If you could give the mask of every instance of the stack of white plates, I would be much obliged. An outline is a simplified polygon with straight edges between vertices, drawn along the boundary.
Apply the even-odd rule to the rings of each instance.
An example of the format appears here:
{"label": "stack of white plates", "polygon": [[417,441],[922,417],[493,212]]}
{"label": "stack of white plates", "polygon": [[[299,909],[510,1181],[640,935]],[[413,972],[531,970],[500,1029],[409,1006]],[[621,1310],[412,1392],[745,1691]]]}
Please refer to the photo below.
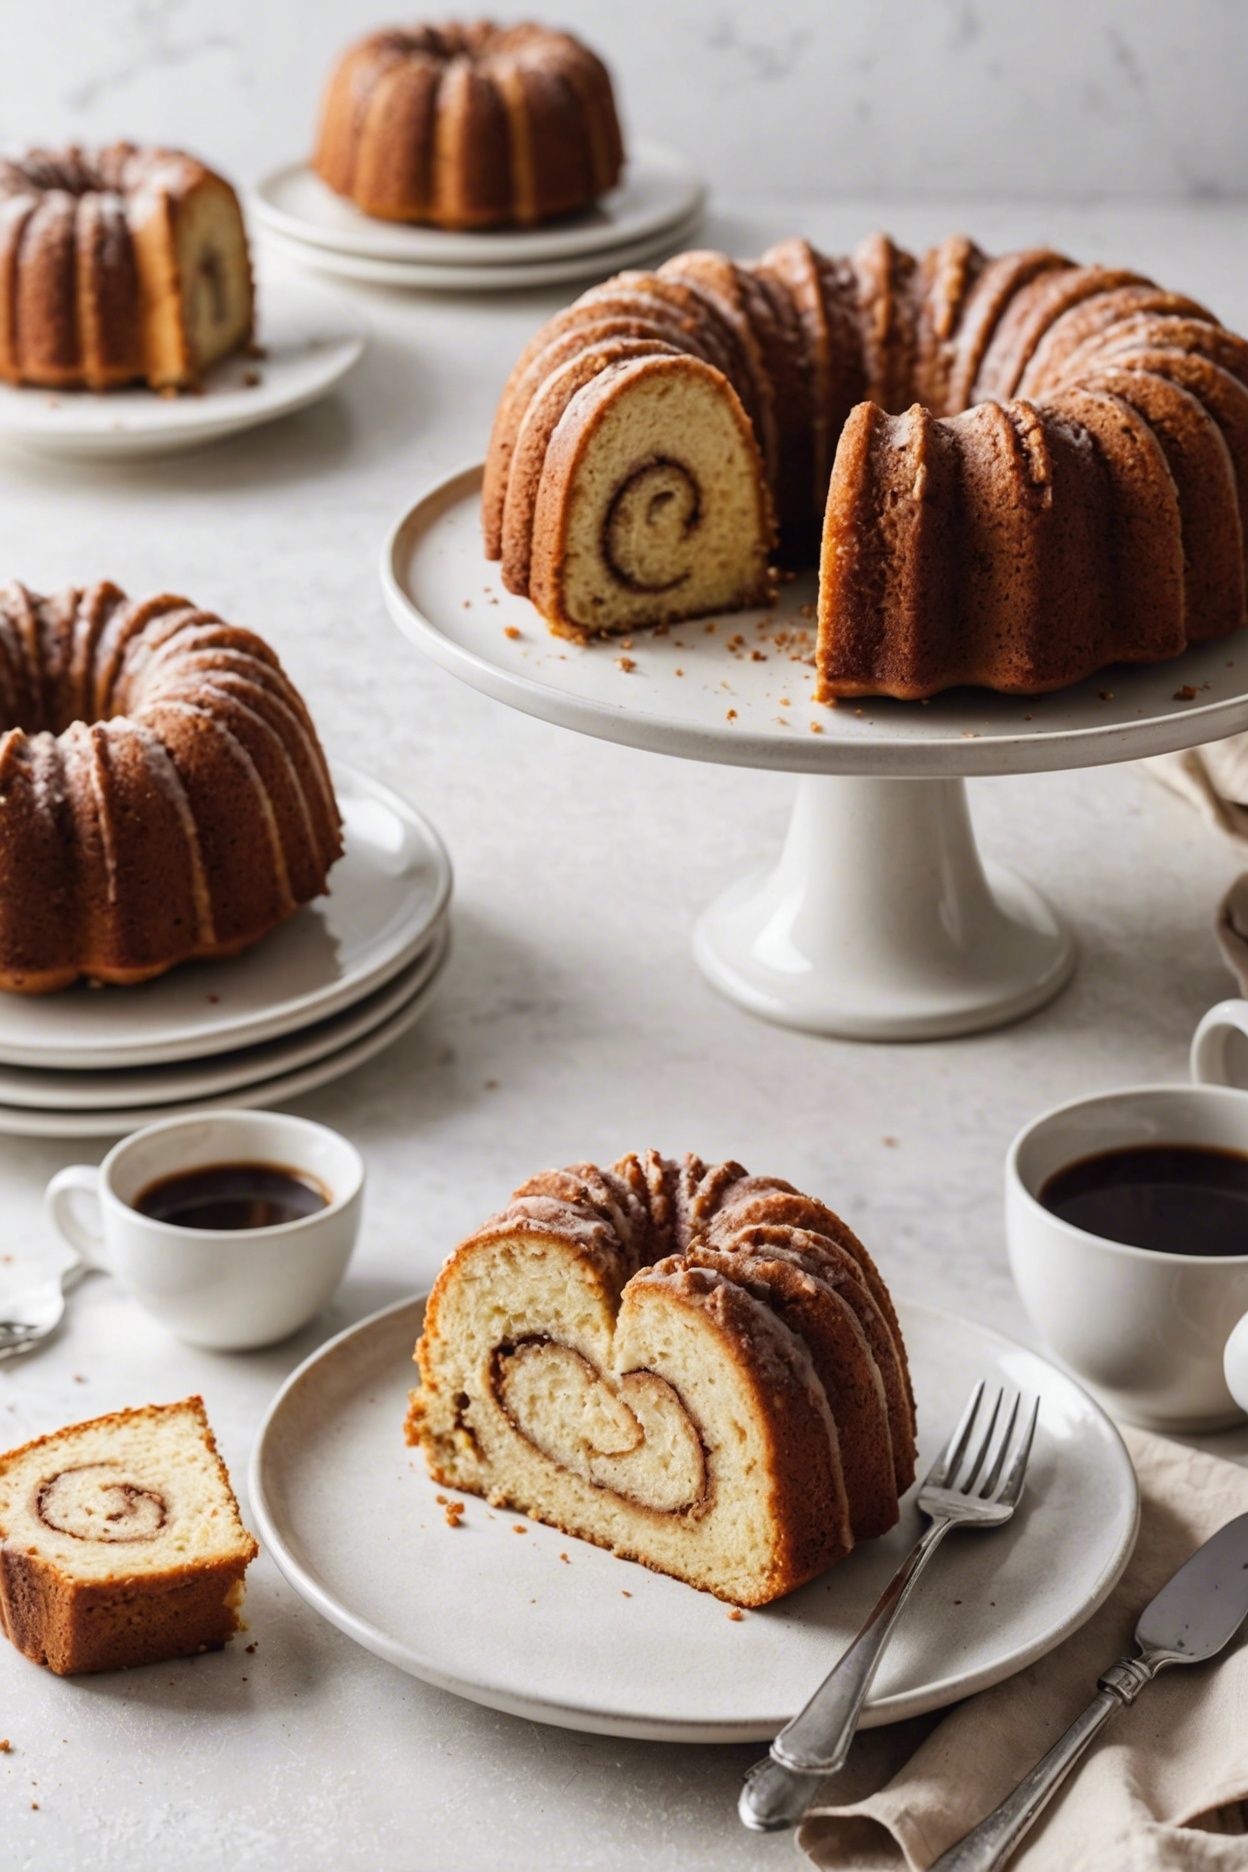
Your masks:
{"label": "stack of white plates", "polygon": [[438,291],[505,291],[609,275],[626,267],[653,263],[689,244],[703,211],[705,188],[681,154],[645,142],[631,148],[623,181],[591,210],[534,228],[457,232],[385,221],[365,216],[323,184],[305,162],[289,164],[266,176],[252,193],[252,215],[268,242],[285,256],[336,274],[371,283]]}
{"label": "stack of white plates", "polygon": [[381,784],[335,762],[332,773],[344,821],[345,855],[331,874],[332,891],[238,959],[189,965],[138,988],[75,989],[45,997],[0,996],[0,1134],[86,1138],[116,1136],[160,1117],[224,1105],[250,1107],[281,1103],[339,1077],[378,1054],[415,1024],[427,1007],[448,955],[451,869],[441,838],[419,813]]}

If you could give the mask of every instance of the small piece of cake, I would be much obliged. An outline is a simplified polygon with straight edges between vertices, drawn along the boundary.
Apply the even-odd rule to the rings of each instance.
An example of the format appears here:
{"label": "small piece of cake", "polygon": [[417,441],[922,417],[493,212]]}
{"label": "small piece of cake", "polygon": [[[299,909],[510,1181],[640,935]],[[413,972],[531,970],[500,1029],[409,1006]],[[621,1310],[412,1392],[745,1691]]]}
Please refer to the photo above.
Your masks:
{"label": "small piece of cake", "polygon": [[125,1668],[221,1648],[238,1629],[245,1571],[259,1549],[244,1525],[200,1397],[120,1411],[41,1437],[0,1457],[0,1627],[18,1649],[60,1675]]}

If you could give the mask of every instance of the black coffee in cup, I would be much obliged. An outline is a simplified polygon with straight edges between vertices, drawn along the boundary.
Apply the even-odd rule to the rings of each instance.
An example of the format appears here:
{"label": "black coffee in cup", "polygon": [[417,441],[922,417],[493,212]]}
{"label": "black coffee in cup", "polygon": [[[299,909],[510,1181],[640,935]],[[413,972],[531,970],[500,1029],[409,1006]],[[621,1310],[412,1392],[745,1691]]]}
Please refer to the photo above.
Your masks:
{"label": "black coffee in cup", "polygon": [[1154,1252],[1223,1257],[1248,1255],[1248,1153],[1191,1144],[1149,1144],[1117,1148],[1073,1161],[1050,1175],[1038,1191],[1039,1202],[1052,1214],[1089,1234]]}
{"label": "black coffee in cup", "polygon": [[164,1176],[141,1191],[132,1206],[148,1218],[178,1227],[209,1230],[242,1230],[266,1228],[293,1222],[325,1209],[331,1200],[328,1190],[309,1174],[277,1164],[258,1162],[232,1162],[205,1166]]}

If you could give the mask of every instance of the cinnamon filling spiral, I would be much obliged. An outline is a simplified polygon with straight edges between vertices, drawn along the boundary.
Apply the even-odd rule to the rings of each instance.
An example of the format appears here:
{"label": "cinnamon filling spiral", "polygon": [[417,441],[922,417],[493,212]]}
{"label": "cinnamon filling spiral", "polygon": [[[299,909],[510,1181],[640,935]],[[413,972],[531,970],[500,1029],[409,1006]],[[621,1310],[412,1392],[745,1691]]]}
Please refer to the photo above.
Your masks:
{"label": "cinnamon filling spiral", "polygon": [[94,1462],[63,1470],[42,1483],[36,1494],[36,1513],[48,1528],[76,1539],[110,1544],[151,1541],[165,1525],[168,1512],[165,1498],[157,1491],[125,1478],[113,1465]]}
{"label": "cinnamon filling spiral", "polygon": [[598,1487],[658,1514],[694,1513],[706,1504],[708,1486],[706,1458],[701,1438],[677,1390],[653,1372],[637,1369],[617,1378],[602,1373],[573,1348],[548,1339],[536,1338],[496,1348],[493,1358],[493,1385],[496,1402],[521,1436],[550,1461]]}
{"label": "cinnamon filling spiral", "polygon": [[689,468],[674,460],[660,456],[635,470],[613,496],[604,523],[603,555],[618,582],[634,591],[661,594],[675,589],[689,577],[690,567],[680,568],[680,556],[701,518],[701,487]]}

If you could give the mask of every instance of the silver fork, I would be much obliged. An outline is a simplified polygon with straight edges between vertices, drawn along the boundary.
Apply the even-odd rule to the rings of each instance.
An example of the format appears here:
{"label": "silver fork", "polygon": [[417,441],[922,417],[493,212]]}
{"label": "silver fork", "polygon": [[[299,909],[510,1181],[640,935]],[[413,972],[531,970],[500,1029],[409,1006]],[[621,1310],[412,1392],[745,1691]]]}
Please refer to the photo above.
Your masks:
{"label": "silver fork", "polygon": [[1021,1497],[1038,1413],[1038,1400],[1027,1409],[1017,1394],[998,1433],[1006,1393],[998,1390],[985,1424],[977,1431],[986,1388],[981,1380],[970,1397],[959,1422],[920,1487],[916,1505],[931,1521],[880,1597],[862,1628],[802,1711],[776,1737],[767,1756],[749,1771],[739,1799],[739,1818],[754,1831],[774,1831],[796,1825],[803,1817],[821,1779],[843,1766],[856,1730],[860,1712],[897,1619],[924,1569],[946,1534],[954,1527],[995,1528],[1009,1520]]}
{"label": "silver fork", "polygon": [[15,1317],[0,1317],[0,1361],[18,1357],[35,1350],[53,1335],[59,1326],[65,1310],[66,1296],[89,1273],[96,1271],[92,1263],[80,1258],[71,1262],[58,1273],[4,1305]]}

